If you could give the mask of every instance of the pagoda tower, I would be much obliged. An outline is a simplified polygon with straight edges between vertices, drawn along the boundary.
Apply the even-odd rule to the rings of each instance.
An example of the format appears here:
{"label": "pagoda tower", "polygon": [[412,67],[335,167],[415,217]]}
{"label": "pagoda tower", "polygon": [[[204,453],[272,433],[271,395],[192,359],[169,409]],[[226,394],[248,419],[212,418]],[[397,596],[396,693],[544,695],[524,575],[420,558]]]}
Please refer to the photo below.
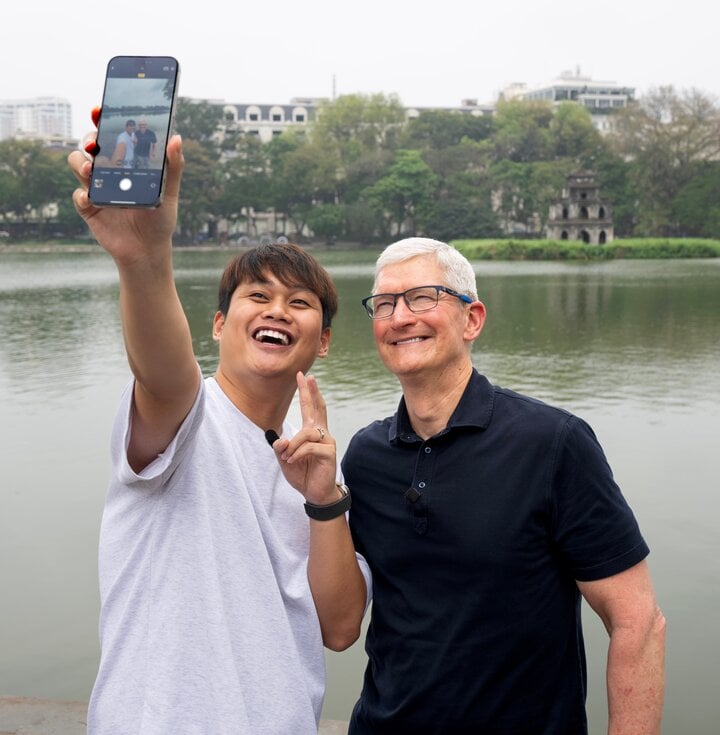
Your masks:
{"label": "pagoda tower", "polygon": [[590,244],[603,245],[612,241],[614,237],[611,204],[606,200],[601,198],[592,172],[577,172],[567,176],[565,186],[562,191],[562,196],[550,205],[546,234],[548,240],[575,240]]}

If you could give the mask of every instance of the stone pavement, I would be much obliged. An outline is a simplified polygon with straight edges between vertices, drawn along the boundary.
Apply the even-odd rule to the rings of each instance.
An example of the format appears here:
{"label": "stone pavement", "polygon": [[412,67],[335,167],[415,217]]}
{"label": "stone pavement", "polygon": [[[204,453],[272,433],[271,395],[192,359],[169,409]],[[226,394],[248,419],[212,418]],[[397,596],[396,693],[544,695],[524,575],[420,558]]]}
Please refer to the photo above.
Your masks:
{"label": "stone pavement", "polygon": [[[87,704],[83,702],[54,701],[23,697],[0,696],[0,735],[86,735],[86,716]],[[321,720],[319,735],[347,735],[348,723],[335,720]]]}

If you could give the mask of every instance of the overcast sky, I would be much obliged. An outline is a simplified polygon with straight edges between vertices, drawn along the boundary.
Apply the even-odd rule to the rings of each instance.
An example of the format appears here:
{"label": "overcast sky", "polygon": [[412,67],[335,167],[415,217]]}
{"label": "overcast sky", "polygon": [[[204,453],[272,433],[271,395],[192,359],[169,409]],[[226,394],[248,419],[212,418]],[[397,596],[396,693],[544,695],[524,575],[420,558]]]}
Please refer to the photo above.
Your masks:
{"label": "overcast sky", "polygon": [[172,5],[164,1],[65,3],[55,0],[10,0],[0,12],[0,100],[54,95],[68,99],[73,106],[74,134],[80,136],[91,128],[88,110],[101,99],[105,66],[112,55],[175,55],[181,66],[180,95],[242,103],[289,103],[292,97],[327,97],[358,92],[396,94],[405,106],[453,106],[470,97],[488,103],[510,82],[545,83],[569,68],[600,81],[613,81],[636,88],[638,96],[655,86],[671,84],[680,89],[695,88],[720,99],[720,62],[718,36],[720,5],[710,0],[607,0],[585,4],[572,0],[442,0],[432,3],[421,0],[366,0],[354,4],[340,0],[260,0],[232,3],[210,0]]}

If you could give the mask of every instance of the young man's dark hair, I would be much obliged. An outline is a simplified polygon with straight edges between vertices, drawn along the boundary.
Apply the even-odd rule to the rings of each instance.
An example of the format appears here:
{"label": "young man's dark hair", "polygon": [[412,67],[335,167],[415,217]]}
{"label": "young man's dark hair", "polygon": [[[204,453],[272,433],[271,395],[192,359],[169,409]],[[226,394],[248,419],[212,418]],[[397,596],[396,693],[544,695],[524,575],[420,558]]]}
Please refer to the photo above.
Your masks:
{"label": "young man's dark hair", "polygon": [[238,255],[228,263],[221,278],[218,295],[218,309],[223,315],[227,315],[232,296],[239,284],[249,280],[260,283],[265,282],[267,273],[272,273],[286,286],[303,286],[317,295],[321,303],[323,316],[322,327],[328,328],[337,312],[338,304],[337,292],[328,273],[303,248],[291,243],[262,244]]}

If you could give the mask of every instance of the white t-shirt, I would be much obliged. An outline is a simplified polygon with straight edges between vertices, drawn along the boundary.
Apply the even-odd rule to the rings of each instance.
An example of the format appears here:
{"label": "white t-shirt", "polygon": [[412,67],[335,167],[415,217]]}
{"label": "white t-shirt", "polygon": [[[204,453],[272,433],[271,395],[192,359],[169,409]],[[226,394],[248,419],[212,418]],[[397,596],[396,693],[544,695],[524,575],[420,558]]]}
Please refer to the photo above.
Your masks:
{"label": "white t-shirt", "polygon": [[[325,686],[324,655],[320,629],[307,577],[309,525],[302,506],[303,497],[285,481],[262,429],[250,422],[230,401],[212,377],[204,380],[193,408],[167,450],[137,476],[128,465],[126,455],[129,434],[132,385],[125,392],[112,437],[113,472],[107,496],[100,537],[101,663],[89,706],[88,735],[301,735],[317,732]],[[292,428],[285,424],[282,434],[292,436]],[[369,584],[366,564],[361,564]]]}
{"label": "white t-shirt", "polygon": [[124,131],[118,135],[117,142],[118,146],[121,143],[125,145],[125,151],[123,161],[123,167],[132,167],[134,162],[134,150],[136,141],[135,136],[130,134],[126,131]]}

